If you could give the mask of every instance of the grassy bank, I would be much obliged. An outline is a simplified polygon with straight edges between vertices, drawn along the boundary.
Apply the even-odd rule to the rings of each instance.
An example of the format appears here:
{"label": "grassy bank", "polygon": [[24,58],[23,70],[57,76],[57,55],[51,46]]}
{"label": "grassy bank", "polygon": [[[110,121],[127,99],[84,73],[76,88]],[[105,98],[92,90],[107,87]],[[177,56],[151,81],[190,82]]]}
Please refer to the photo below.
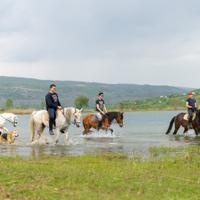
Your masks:
{"label": "grassy bank", "polygon": [[20,115],[31,114],[35,109],[30,108],[26,109],[20,109],[22,108],[19,109],[15,108],[17,109],[6,110],[2,109],[0,112],[1,113],[6,113],[4,112],[9,113],[13,113],[17,115]]}
{"label": "grassy bank", "polygon": [[185,199],[199,199],[200,193],[200,147],[194,146],[195,147],[179,148],[174,149],[168,148],[151,148],[152,157],[145,159],[139,158],[130,160],[125,155],[114,154],[110,154],[73,157],[48,157],[38,158],[0,157],[0,199],[53,199],[85,199],[105,199],[126,200],[135,199]]}

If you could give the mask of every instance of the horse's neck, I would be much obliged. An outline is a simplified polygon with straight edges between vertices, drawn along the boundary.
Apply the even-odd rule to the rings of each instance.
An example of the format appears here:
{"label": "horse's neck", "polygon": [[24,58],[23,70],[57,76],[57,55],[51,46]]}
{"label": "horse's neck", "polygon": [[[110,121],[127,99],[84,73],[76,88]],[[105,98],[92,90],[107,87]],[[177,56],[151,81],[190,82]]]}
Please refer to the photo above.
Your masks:
{"label": "horse's neck", "polygon": [[1,117],[8,119],[14,118],[12,117],[15,115],[7,113],[4,113],[0,115],[3,116]]}

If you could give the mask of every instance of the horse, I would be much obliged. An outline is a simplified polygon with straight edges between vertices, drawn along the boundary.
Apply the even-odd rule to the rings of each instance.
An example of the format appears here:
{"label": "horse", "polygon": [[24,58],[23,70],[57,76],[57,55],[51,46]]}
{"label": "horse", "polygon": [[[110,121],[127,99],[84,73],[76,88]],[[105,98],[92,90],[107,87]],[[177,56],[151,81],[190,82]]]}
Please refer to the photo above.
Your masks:
{"label": "horse", "polygon": [[91,114],[84,117],[82,123],[83,121],[84,132],[83,130],[83,135],[87,135],[91,132],[90,129],[93,128],[99,131],[99,129],[105,130],[107,132],[109,130],[111,131],[111,135],[113,133],[113,129],[110,128],[111,125],[114,120],[118,123],[120,127],[124,127],[123,126],[124,113],[118,112],[109,112],[104,115],[103,116],[102,120],[99,125],[99,121],[97,120],[97,116],[95,114]]}
{"label": "horse", "polygon": [[[55,137],[55,143],[56,145],[59,141],[59,138],[61,134],[61,133],[65,134],[65,142],[67,143],[69,140],[69,135],[68,130],[71,124],[72,123],[78,127],[79,129],[81,121],[82,109],[81,110],[71,107],[73,108],[63,108],[63,110],[57,110],[56,114],[56,118]],[[31,132],[31,144],[39,143],[39,140],[43,132],[46,127],[49,127],[49,116],[47,111],[45,110],[42,110],[38,111],[34,111],[31,116],[29,124]],[[35,136],[37,136],[36,140],[35,137]],[[47,140],[46,143],[48,143]]]}
{"label": "horse", "polygon": [[11,113],[2,113],[4,114],[0,114],[0,128],[2,131],[3,132],[7,133],[9,132],[7,128],[5,127],[5,123],[8,122],[12,124],[14,128],[17,126],[18,122],[18,118],[15,114]]}
{"label": "horse", "polygon": [[[174,123],[175,125],[175,129],[173,133],[173,135],[176,135],[178,131],[181,126],[184,128],[184,132],[182,133],[186,133],[188,131],[189,127],[189,121],[188,114],[186,113],[181,113],[177,115],[172,118],[170,122],[168,130],[167,130],[166,134],[169,134],[171,131]],[[196,135],[198,135],[200,131],[200,110],[196,111],[193,117],[192,124],[192,129],[194,129]]]}

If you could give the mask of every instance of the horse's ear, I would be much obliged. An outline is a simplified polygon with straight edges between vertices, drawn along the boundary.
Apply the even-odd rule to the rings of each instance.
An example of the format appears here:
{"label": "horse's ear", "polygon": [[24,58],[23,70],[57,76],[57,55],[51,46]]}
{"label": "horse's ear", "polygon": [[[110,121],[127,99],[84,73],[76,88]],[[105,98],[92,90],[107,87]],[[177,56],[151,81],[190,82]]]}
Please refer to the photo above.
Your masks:
{"label": "horse's ear", "polygon": [[124,112],[121,112],[121,115],[124,115]]}
{"label": "horse's ear", "polygon": [[83,110],[83,108],[81,108],[80,111],[81,113]]}

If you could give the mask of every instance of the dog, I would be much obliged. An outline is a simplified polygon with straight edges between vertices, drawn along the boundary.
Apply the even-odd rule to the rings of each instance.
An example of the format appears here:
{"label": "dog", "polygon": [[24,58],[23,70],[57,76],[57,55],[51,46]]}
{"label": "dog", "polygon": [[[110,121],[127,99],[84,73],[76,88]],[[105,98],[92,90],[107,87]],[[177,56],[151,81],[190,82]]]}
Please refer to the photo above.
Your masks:
{"label": "dog", "polygon": [[1,133],[0,131],[0,143],[13,144],[15,142],[15,138],[19,136],[18,135],[15,129],[14,131],[12,131],[8,133]]}

